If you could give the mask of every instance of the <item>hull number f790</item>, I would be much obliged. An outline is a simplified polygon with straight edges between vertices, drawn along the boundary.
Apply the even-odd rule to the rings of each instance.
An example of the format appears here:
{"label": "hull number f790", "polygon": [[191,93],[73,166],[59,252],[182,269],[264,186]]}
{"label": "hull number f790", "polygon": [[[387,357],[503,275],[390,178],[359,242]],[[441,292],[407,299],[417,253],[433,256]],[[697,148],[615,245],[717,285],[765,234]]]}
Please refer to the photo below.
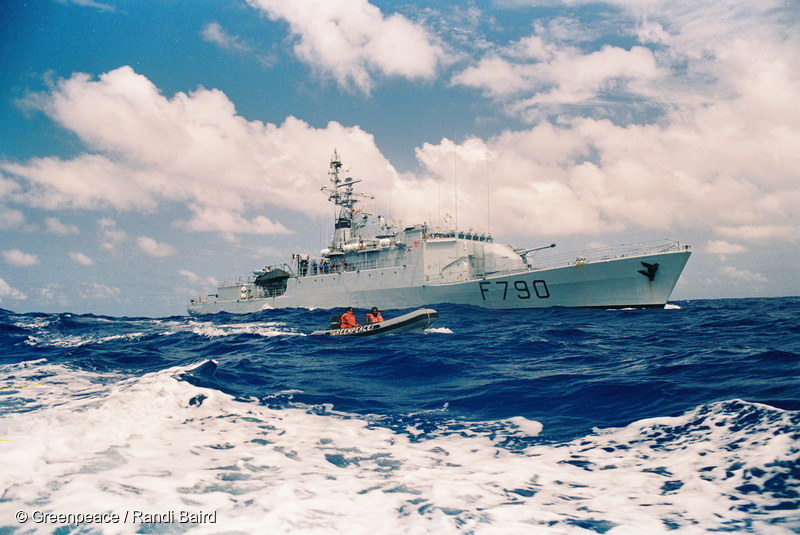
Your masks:
{"label": "hull number f790", "polygon": [[550,296],[545,280],[534,280],[529,287],[526,280],[517,280],[512,282],[506,281],[483,281],[479,282],[480,291],[483,300],[486,301],[486,294],[494,285],[503,292],[502,296],[502,300],[506,300],[510,290],[519,299],[529,299],[535,296],[540,299],[550,298]]}

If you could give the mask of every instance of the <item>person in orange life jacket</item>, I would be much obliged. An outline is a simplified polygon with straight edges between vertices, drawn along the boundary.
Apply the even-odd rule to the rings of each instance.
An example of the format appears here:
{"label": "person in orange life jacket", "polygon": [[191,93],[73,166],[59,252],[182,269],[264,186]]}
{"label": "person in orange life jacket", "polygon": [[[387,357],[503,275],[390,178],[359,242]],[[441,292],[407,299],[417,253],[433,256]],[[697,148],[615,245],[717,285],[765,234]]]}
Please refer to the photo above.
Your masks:
{"label": "person in orange life jacket", "polygon": [[366,322],[369,324],[383,322],[383,319],[380,313],[376,307],[372,307],[371,311],[366,315]]}
{"label": "person in orange life jacket", "polygon": [[341,317],[341,323],[340,328],[344,329],[357,327],[359,325],[356,321],[353,309],[352,307],[348,307],[345,312]]}

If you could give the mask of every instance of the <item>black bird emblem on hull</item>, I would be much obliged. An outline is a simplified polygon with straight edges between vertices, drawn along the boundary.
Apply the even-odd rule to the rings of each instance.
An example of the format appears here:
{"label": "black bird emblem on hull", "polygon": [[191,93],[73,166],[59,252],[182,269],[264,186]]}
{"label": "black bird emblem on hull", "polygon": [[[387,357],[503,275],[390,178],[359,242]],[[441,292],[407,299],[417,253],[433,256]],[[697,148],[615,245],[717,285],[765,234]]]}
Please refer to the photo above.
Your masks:
{"label": "black bird emblem on hull", "polygon": [[644,262],[640,262],[647,270],[639,270],[638,272],[648,277],[648,279],[652,282],[654,279],[659,266],[659,263],[649,264]]}

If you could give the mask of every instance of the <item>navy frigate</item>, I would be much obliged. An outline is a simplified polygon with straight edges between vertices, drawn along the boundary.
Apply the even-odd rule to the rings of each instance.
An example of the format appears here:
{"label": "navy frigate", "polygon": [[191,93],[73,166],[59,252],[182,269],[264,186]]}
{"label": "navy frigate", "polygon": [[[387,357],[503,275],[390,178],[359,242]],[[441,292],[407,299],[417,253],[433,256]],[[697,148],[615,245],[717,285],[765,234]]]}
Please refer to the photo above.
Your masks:
{"label": "navy frigate", "polygon": [[664,308],[691,253],[691,247],[674,241],[661,241],[611,247],[557,255],[537,254],[556,245],[522,249],[495,242],[489,234],[441,228],[429,228],[425,223],[404,227],[395,227],[379,216],[372,236],[363,237],[371,215],[363,211],[363,201],[373,198],[354,191],[353,186],[361,181],[343,176],[341,159],[335,150],[328,170],[331,185],[321,188],[337,209],[332,242],[317,255],[295,254],[291,262],[278,266],[267,266],[250,276],[221,282],[216,293],[189,300],[187,308],[190,315],[200,315],[220,312],[249,313],[264,309],[293,307],[330,309],[350,306],[364,308],[403,309],[448,303],[472,305],[492,309],[517,309],[551,307],[624,308]]}

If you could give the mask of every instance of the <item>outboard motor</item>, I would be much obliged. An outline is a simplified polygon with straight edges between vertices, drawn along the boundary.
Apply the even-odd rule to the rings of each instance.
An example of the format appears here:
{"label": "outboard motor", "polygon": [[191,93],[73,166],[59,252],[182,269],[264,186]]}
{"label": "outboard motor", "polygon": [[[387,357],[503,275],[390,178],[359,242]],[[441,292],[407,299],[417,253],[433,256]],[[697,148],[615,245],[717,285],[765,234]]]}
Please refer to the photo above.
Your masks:
{"label": "outboard motor", "polygon": [[339,315],[335,315],[331,317],[331,321],[330,328],[333,329],[340,329],[341,327],[341,316]]}

